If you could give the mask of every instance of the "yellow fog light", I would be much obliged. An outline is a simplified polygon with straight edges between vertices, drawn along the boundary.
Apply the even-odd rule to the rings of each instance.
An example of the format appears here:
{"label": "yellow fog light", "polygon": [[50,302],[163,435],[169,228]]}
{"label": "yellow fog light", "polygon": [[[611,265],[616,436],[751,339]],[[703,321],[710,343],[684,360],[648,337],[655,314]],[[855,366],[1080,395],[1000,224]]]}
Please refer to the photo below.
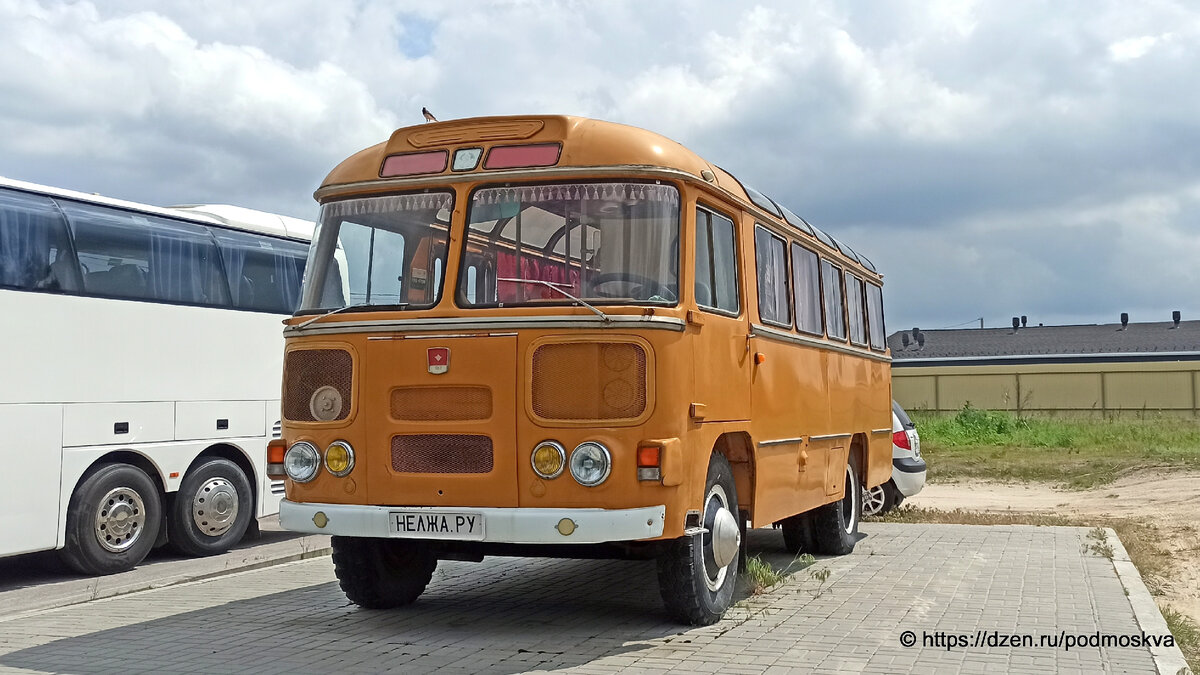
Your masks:
{"label": "yellow fog light", "polygon": [[350,445],[344,441],[335,441],[326,449],[324,461],[327,469],[334,475],[339,477],[347,475],[354,468],[354,452]]}
{"label": "yellow fog light", "polygon": [[541,478],[552,479],[562,474],[566,461],[566,452],[564,447],[558,442],[551,440],[547,440],[538,444],[533,451],[531,458],[531,463],[534,470]]}

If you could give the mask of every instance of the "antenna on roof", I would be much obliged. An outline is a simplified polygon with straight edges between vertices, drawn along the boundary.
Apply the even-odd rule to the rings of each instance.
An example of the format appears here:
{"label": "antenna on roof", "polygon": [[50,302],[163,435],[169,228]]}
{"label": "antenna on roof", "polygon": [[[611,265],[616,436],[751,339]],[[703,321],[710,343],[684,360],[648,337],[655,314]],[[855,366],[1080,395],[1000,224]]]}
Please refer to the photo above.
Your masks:
{"label": "antenna on roof", "polygon": [[1178,310],[1174,310],[1172,313],[1173,326],[1170,328],[1174,329],[1179,327],[1181,319],[1181,312]]}
{"label": "antenna on roof", "polygon": [[906,332],[901,334],[901,340],[903,348],[906,349],[909,347],[911,340],[910,342],[909,334]]}
{"label": "antenna on roof", "polygon": [[1027,316],[1023,314],[1020,318],[1022,327],[1026,327],[1027,325]]}
{"label": "antenna on roof", "polygon": [[919,328],[914,327],[913,332],[914,337],[918,345],[918,350],[923,348],[925,341],[925,334],[918,329]]}
{"label": "antenna on roof", "polygon": [[1019,317],[1014,316],[1012,319],[1012,328],[1014,334],[1020,329],[1021,322]]}
{"label": "antenna on roof", "polygon": [[1122,326],[1121,330],[1123,331],[1127,329],[1129,321],[1129,314],[1123,311],[1120,315],[1121,324]]}

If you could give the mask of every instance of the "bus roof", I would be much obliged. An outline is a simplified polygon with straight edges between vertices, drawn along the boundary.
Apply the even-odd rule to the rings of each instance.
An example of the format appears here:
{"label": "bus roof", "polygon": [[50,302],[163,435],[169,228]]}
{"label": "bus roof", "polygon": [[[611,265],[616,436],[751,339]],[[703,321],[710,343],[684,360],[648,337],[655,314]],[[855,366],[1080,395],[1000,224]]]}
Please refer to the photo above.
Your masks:
{"label": "bus roof", "polygon": [[[526,115],[469,118],[398,128],[388,140],[355,153],[335,167],[325,178],[315,196],[320,199],[331,193],[345,194],[371,190],[381,179],[399,184],[451,180],[471,180],[473,176],[498,177],[512,170],[487,170],[486,160],[478,161],[474,168],[456,172],[448,163],[442,171],[394,178],[382,177],[382,168],[387,157],[412,153],[433,153],[448,151],[447,159],[458,149],[482,148],[484,158],[492,146],[561,144],[561,154],[552,167],[524,170],[547,171],[551,169],[600,167],[653,168],[679,171],[727,193],[744,204],[787,224],[810,237],[814,236],[812,229],[781,214],[779,207],[773,200],[741,182],[730,173],[707,161],[681,144],[660,134],[632,126],[582,117],[558,115]],[[847,245],[820,238],[820,242],[835,252],[877,274],[875,266],[860,259]]]}
{"label": "bus roof", "polygon": [[252,232],[307,241],[311,239],[315,223],[289,217],[230,205],[192,205],[172,207],[161,207],[12,179],[0,176],[0,187],[116,208],[148,214],[187,220],[208,225],[215,225]]}

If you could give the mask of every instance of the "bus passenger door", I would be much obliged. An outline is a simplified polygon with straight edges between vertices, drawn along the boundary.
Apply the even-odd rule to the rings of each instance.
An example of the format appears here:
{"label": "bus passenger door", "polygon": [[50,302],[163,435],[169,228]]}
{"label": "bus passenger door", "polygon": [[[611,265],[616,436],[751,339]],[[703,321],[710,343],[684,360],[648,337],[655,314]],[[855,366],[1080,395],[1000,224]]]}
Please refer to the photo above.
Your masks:
{"label": "bus passenger door", "polygon": [[700,309],[689,312],[689,330],[693,331],[695,387],[693,402],[704,407],[692,412],[696,418],[706,422],[748,419],[750,414],[750,397],[751,359],[749,329],[743,309],[747,304],[739,295],[736,242],[736,232],[733,221],[718,211],[701,206],[696,209],[695,234],[695,267],[694,288],[696,303]]}

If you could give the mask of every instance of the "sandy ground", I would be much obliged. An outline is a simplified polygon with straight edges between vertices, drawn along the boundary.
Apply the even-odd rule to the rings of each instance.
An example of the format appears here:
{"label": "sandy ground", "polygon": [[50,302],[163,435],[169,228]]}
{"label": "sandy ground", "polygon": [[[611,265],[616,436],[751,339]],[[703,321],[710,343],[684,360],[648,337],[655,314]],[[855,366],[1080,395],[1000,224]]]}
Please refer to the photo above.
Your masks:
{"label": "sandy ground", "polygon": [[1170,553],[1169,573],[1161,581],[1162,601],[1200,624],[1200,472],[1151,473],[1142,472],[1127,476],[1101,488],[1084,491],[1059,490],[1043,484],[956,483],[928,484],[921,493],[905,502],[914,506],[944,510],[958,509],[994,512],[1027,512],[1086,517],[1132,518],[1149,523],[1157,528],[1161,546]]}

